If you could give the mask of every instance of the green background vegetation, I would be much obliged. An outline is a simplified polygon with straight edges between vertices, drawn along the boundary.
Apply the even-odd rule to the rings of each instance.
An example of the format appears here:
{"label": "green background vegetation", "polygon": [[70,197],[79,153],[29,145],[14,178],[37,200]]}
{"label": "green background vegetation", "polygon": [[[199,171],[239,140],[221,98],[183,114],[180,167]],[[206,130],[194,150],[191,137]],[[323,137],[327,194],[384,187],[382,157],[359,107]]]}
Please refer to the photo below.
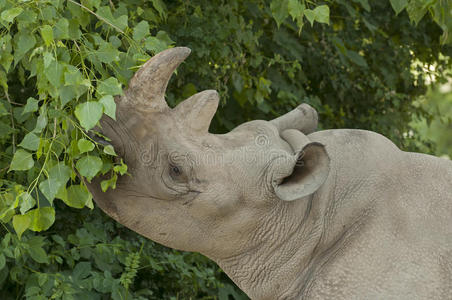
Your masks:
{"label": "green background vegetation", "polygon": [[97,144],[87,132],[94,127],[103,113],[114,117],[115,107],[113,97],[120,94],[135,71],[154,54],[172,46],[189,46],[193,52],[170,83],[166,98],[171,106],[202,89],[217,89],[221,96],[221,105],[212,125],[213,132],[224,132],[243,122],[254,119],[269,119],[286,112],[304,101],[319,110],[321,128],[359,128],[377,131],[387,136],[403,149],[442,154],[451,154],[451,130],[452,97],[445,84],[451,79],[452,22],[450,1],[394,0],[389,1],[347,0],[314,1],[302,0],[244,1],[80,0],[0,0],[0,299],[247,299],[213,263],[200,255],[171,250],[140,237],[108,218],[96,208],[86,188],[77,177],[77,172],[89,180],[100,173],[109,173],[111,179],[103,182],[103,188],[114,188],[117,176],[127,172],[127,167],[116,155],[113,148]]}

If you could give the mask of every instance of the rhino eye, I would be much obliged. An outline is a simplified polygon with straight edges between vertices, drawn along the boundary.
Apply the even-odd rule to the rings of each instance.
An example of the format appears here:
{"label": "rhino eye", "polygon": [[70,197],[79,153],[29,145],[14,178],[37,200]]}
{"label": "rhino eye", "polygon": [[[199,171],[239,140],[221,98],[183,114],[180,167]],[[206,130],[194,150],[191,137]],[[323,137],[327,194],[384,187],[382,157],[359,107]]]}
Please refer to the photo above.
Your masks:
{"label": "rhino eye", "polygon": [[180,167],[174,165],[170,165],[170,174],[173,179],[179,178],[182,174],[182,171]]}

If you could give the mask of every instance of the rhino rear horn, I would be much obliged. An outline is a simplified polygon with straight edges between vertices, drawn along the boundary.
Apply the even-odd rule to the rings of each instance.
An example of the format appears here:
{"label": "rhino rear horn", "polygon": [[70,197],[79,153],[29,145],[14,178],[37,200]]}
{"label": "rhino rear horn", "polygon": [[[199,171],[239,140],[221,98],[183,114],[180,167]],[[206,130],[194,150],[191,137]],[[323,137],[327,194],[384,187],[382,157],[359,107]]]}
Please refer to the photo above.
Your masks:
{"label": "rhino rear horn", "polygon": [[175,70],[185,59],[190,54],[191,50],[185,47],[175,47],[161,52],[154,56],[142,66],[129,82],[129,86],[125,93],[124,101],[140,108],[145,108],[154,111],[162,111],[168,109],[167,103],[164,98],[165,92],[169,81],[172,74]]}
{"label": "rhino rear horn", "polygon": [[217,109],[219,101],[219,97],[218,93],[214,90],[205,90],[205,91],[198,93],[194,95],[182,102],[175,108],[175,112],[185,125],[196,132],[203,133],[207,133],[212,119]]}

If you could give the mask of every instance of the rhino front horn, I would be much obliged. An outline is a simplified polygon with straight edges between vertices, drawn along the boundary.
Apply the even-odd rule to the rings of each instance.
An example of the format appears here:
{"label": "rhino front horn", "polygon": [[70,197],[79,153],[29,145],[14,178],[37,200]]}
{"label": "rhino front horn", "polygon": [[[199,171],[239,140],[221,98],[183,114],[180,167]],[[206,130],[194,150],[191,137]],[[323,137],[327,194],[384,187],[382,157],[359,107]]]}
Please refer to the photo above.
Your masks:
{"label": "rhino front horn", "polygon": [[168,109],[168,107],[164,97],[167,86],[172,74],[175,70],[185,59],[190,54],[191,50],[185,47],[177,47],[165,50],[164,50],[153,57],[143,65],[130,81],[128,89],[125,92],[125,101],[140,108],[144,108],[153,111],[162,111]]}

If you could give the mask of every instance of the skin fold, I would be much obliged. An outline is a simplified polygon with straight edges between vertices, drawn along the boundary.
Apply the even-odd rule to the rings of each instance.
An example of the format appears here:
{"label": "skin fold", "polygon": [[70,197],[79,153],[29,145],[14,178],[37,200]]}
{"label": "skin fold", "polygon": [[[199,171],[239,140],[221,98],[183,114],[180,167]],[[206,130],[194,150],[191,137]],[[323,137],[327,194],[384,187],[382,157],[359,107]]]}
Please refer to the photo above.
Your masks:
{"label": "skin fold", "polygon": [[216,261],[237,285],[253,299],[449,299],[452,292],[452,162],[426,155],[400,151],[391,141],[376,133],[359,130],[329,130],[316,132],[317,112],[305,103],[283,116],[271,121],[256,120],[242,124],[227,134],[217,135],[208,133],[209,124],[218,106],[218,94],[214,91],[205,91],[192,96],[171,110],[165,103],[164,94],[169,77],[190,52],[188,48],[173,48],[156,55],[137,72],[123,96],[117,99],[116,121],[104,115],[99,130],[105,135],[128,165],[130,174],[119,178],[116,189],[102,192],[100,188],[101,176],[87,184],[98,206],[111,217],[147,238],[176,249],[199,252]]}

